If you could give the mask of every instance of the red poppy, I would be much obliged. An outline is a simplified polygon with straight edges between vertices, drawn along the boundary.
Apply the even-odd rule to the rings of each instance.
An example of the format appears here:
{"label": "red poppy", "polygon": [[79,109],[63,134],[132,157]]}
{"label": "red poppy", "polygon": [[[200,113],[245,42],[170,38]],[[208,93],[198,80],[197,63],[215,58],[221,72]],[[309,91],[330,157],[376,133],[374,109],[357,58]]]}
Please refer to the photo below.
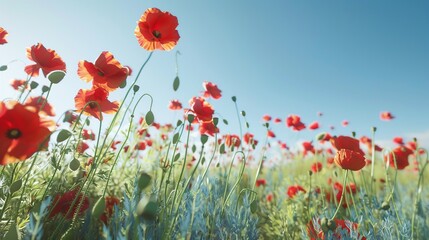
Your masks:
{"label": "red poppy", "polygon": [[254,135],[250,133],[245,133],[243,136],[243,141],[247,144],[254,145],[256,146],[258,142],[258,141],[254,139]]}
{"label": "red poppy", "polygon": [[308,126],[308,129],[313,130],[315,130],[319,128],[319,123],[316,121],[312,123]]}
{"label": "red poppy", "polygon": [[277,124],[277,123],[281,123],[282,120],[280,118],[276,118],[272,121]]}
{"label": "red poppy", "polygon": [[123,141],[116,140],[112,142],[110,147],[114,150],[118,149],[117,148],[117,145]]}
{"label": "red poppy", "polygon": [[288,187],[287,193],[290,198],[293,198],[297,193],[301,191],[301,192],[306,193],[306,191],[302,186],[298,185],[293,185]]}
{"label": "red poppy", "polygon": [[135,147],[136,150],[145,150],[146,148],[146,143],[143,141],[140,142],[139,141]]}
{"label": "red poppy", "polygon": [[268,130],[267,132],[267,136],[270,138],[275,138],[276,137],[275,133],[271,130]]}
{"label": "red poppy", "polygon": [[304,141],[306,142],[302,142],[303,150],[304,148],[303,155],[305,156],[310,152],[314,154],[315,154],[315,150],[313,145],[312,142]]}
{"label": "red poppy", "polygon": [[168,12],[163,12],[156,8],[148,8],[144,13],[139,20],[137,24],[138,24],[134,32],[136,36],[140,46],[149,51],[152,51],[156,49],[161,50],[172,50],[177,43],[180,37],[178,32],[176,29],[178,25],[177,17],[174,16]]}
{"label": "red poppy", "polygon": [[182,105],[179,100],[175,99],[173,100],[171,100],[169,105],[169,109],[172,110],[178,110],[182,109]]}
{"label": "red poppy", "polygon": [[363,151],[360,148],[359,144],[359,140],[356,139],[351,137],[345,136],[337,136],[339,137],[334,137],[330,140],[333,147],[337,149],[337,150],[346,149],[357,152],[363,156],[365,155]]}
{"label": "red poppy", "polygon": [[[82,215],[89,207],[90,203],[89,202],[89,198],[85,196],[81,193],[77,195],[78,190],[73,190],[65,193],[56,195],[53,201],[52,207],[53,206],[49,216],[51,218],[58,214],[66,215],[65,218],[68,219],[72,219],[74,215],[77,211],[79,204],[80,206],[78,214],[78,215]],[[69,211],[71,207],[72,209],[73,210]],[[80,205],[81,200],[82,204]]]}
{"label": "red poppy", "polygon": [[357,171],[363,168],[366,164],[365,157],[361,154],[355,151],[354,151],[347,149],[342,149],[338,150],[334,159],[335,163],[340,167],[343,169],[349,169],[347,170]]}
{"label": "red poppy", "polygon": [[[339,203],[341,199],[341,197],[343,193],[343,186],[341,183],[337,182],[335,182],[332,190],[328,191],[325,192],[325,197],[328,202],[331,202],[333,199],[335,193],[335,199],[337,203]],[[346,185],[346,192],[350,194],[356,194],[357,192],[357,188],[355,184],[354,183],[350,183],[347,187]],[[354,202],[351,200],[347,200],[348,198],[343,197],[342,206],[344,208],[346,208]],[[328,184],[331,184],[329,181],[328,182]],[[332,181],[330,178],[329,180]]]}
{"label": "red poppy", "polygon": [[413,152],[412,150],[408,148],[403,146],[400,146],[396,148],[391,153],[384,157],[385,162],[389,161],[389,165],[394,168],[395,168],[395,159],[396,161],[396,165],[398,170],[402,170],[403,169],[409,165],[408,158],[409,156],[413,154]]}
{"label": "red poppy", "polygon": [[193,97],[189,102],[189,103],[191,107],[191,111],[195,114],[198,121],[211,121],[213,117],[214,110],[212,106],[205,99],[201,97]]}
{"label": "red poppy", "polygon": [[6,37],[8,34],[8,33],[4,28],[0,27],[0,45],[2,45],[6,43],[7,43]]}
{"label": "red poppy", "polygon": [[394,137],[393,140],[393,142],[399,145],[404,145],[403,138],[401,137]]}
{"label": "red poppy", "polygon": [[80,141],[77,145],[76,147],[76,151],[81,154],[83,154],[88,148],[89,150],[89,145],[85,142],[84,141]]}
{"label": "red poppy", "polygon": [[349,125],[349,121],[345,120],[343,121],[342,122],[342,126],[345,127]]}
{"label": "red poppy", "polygon": [[[13,79],[10,81],[10,85],[16,90],[18,90],[25,85],[26,81],[24,80]],[[29,86],[27,86],[27,89],[29,89]]]}
{"label": "red poppy", "polygon": [[268,193],[270,194],[267,194],[266,198],[267,202],[272,202],[272,201],[274,198],[274,194],[272,193]]}
{"label": "red poppy", "polygon": [[41,68],[45,77],[51,72],[57,70],[66,72],[66,65],[59,55],[55,51],[50,49],[46,49],[42,44],[38,43],[37,45],[33,45],[31,48],[27,48],[27,56],[30,60],[35,62],[35,64],[25,66],[25,72],[29,75],[35,77],[39,76],[39,71]]}
{"label": "red poppy", "polygon": [[395,118],[391,113],[386,111],[387,112],[381,112],[380,115],[380,119],[385,121],[389,121]]}
{"label": "red poppy", "polygon": [[85,129],[83,129],[82,135],[82,139],[85,140],[95,140],[95,133],[93,131]]}
{"label": "red poppy", "polygon": [[219,133],[219,129],[216,127],[212,121],[203,121],[205,122],[200,122],[199,129],[199,131],[201,135],[205,134],[207,135],[214,136],[215,133]]}
{"label": "red poppy", "polygon": [[[49,116],[55,116],[54,108],[47,102],[45,97],[41,96],[37,96],[39,97],[31,97],[26,100],[25,105],[34,107],[35,108],[40,111],[45,113]],[[41,109],[42,105],[44,107]]]}
{"label": "red poppy", "polygon": [[221,98],[221,89],[220,91],[217,85],[210,82],[205,81],[204,83],[203,81],[203,86],[205,90],[203,93],[204,97],[209,98],[207,97],[212,97],[213,99],[217,99]]}
{"label": "red poppy", "polygon": [[48,144],[51,132],[55,126],[54,122],[41,117],[38,112],[34,107],[23,105],[13,101],[5,103],[0,101],[0,165],[5,165],[7,164],[25,160],[42,148]]}
{"label": "red poppy", "polygon": [[283,142],[279,141],[280,148],[283,149],[288,150],[289,148],[285,142]]}
{"label": "red poppy", "polygon": [[271,121],[272,117],[269,115],[265,115],[262,117],[263,121],[267,122]]}
{"label": "red poppy", "polygon": [[417,150],[417,143],[414,141],[409,141],[411,142],[407,142],[407,144],[408,148],[409,148],[414,151]]}
{"label": "red poppy", "polygon": [[323,166],[321,162],[316,162],[312,164],[311,167],[311,171],[315,173],[320,172],[322,168],[322,166]]}
{"label": "red poppy", "polygon": [[[349,220],[334,219],[335,225],[336,225],[333,236],[332,236],[334,240],[340,240],[341,238],[339,231],[344,230],[348,233],[350,234],[350,230],[349,226],[351,226],[352,230],[355,231],[358,229],[358,224],[353,222],[347,221]],[[310,239],[314,240],[318,239],[325,240],[325,234],[321,228],[320,228],[318,232],[317,232],[315,228],[312,220],[310,220],[310,221],[307,225],[307,233]],[[358,239],[365,240],[366,240],[366,237],[362,236],[362,238],[358,233]],[[318,221],[320,226],[320,218]]]}
{"label": "red poppy", "polygon": [[[366,145],[368,149],[370,156],[372,153],[372,140],[369,138],[365,136],[362,136],[360,139],[360,141],[361,143]],[[379,152],[383,150],[380,146],[376,145],[373,147],[375,147],[375,151],[378,151]]]}
{"label": "red poppy", "polygon": [[319,142],[323,144],[327,141],[329,141],[333,138],[332,137],[329,133],[323,133],[323,134],[320,139]]}
{"label": "red poppy", "polygon": [[98,58],[94,64],[90,62],[86,61],[79,61],[77,73],[80,78],[85,81],[89,83],[92,79],[95,86],[99,86],[105,89],[110,92],[118,88],[126,79],[128,75],[128,69],[120,64],[114,57],[111,53],[107,51],[103,51]]}
{"label": "red poppy", "polygon": [[267,183],[265,179],[257,179],[255,185],[257,186],[255,187],[265,186]]}
{"label": "red poppy", "polygon": [[67,122],[71,124],[72,124],[76,121],[78,117],[74,112],[69,110],[70,111],[66,111],[65,114],[63,121],[63,122]]}
{"label": "red poppy", "polygon": [[100,217],[100,220],[106,224],[107,224],[109,220],[113,213],[114,207],[115,205],[119,205],[120,204],[120,200],[117,197],[113,196],[106,196],[105,199],[105,209],[103,213]]}
{"label": "red poppy", "polygon": [[302,123],[300,117],[297,115],[292,114],[291,116],[290,114],[286,120],[286,123],[287,127],[293,127],[291,128],[295,131],[299,131],[305,129],[305,127],[306,127],[304,123]]}
{"label": "red poppy", "polygon": [[229,134],[224,136],[225,140],[225,145],[229,147],[235,146],[233,147],[239,147],[241,145],[241,141],[239,137],[237,135],[233,134]]}
{"label": "red poppy", "polygon": [[[107,99],[109,94],[109,92],[103,88],[98,87],[94,87],[90,90],[86,89],[80,89],[75,98],[75,106],[78,111],[82,111],[86,115],[91,115],[100,120],[102,120],[102,116],[101,112],[107,114],[111,114],[117,112],[119,107],[119,102],[112,102]],[[88,105],[85,107],[86,103]]]}

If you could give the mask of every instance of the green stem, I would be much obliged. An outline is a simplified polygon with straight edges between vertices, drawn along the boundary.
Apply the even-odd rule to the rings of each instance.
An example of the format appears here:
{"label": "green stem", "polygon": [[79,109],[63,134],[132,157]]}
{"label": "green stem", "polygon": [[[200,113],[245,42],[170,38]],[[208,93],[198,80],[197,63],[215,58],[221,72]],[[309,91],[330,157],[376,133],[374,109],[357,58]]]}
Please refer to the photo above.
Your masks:
{"label": "green stem", "polygon": [[344,177],[343,186],[342,194],[336,210],[334,214],[330,220],[334,220],[336,216],[337,215],[339,210],[341,207],[342,202],[346,191],[346,186],[348,174],[349,170],[346,170]]}

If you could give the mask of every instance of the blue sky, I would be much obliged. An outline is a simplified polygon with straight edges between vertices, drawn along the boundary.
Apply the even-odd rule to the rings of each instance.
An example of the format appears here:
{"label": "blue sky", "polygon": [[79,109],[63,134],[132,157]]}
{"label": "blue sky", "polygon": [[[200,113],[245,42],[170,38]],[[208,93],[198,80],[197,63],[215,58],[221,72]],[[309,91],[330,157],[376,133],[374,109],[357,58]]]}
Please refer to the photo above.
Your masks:
{"label": "blue sky", "polygon": [[[156,51],[139,81],[142,91],[153,95],[156,119],[162,123],[173,122],[182,114],[169,112],[167,108],[169,100],[177,97],[186,108],[189,99],[202,91],[202,81],[215,82],[223,92],[223,98],[215,101],[210,100],[219,114],[228,119],[230,126],[221,125],[222,131],[238,133],[236,114],[230,96],[237,96],[240,109],[245,110],[251,129],[262,141],[264,136],[261,118],[266,113],[283,120],[290,114],[299,114],[306,125],[318,119],[323,127],[317,131],[292,132],[283,124],[271,126],[279,139],[290,144],[299,139],[311,139],[319,132],[327,130],[333,124],[336,128],[332,134],[348,134],[355,130],[359,135],[370,135],[370,127],[377,126],[377,139],[388,140],[396,136],[403,136],[407,141],[416,136],[429,143],[429,113],[427,109],[429,81],[429,3],[425,1],[228,1],[109,1],[100,2],[80,0],[64,2],[45,1],[10,1],[0,7],[0,25],[9,32],[8,44],[0,46],[0,65],[15,59],[24,61],[10,64],[8,72],[0,72],[0,95],[2,99],[16,95],[8,85],[11,78],[25,78],[23,67],[31,62],[25,57],[25,49],[39,42],[56,51],[67,64],[68,74],[65,80],[53,89],[52,98],[58,115],[74,106],[73,99],[79,89],[91,87],[78,78],[76,72],[78,60],[95,61],[102,51],[110,50],[120,62],[137,70],[149,54],[139,46],[133,32],[137,21],[147,7],[157,7],[178,17],[180,40],[175,49],[169,52]],[[175,76],[175,52],[180,50],[179,63],[180,87],[178,92],[172,91],[172,82]],[[383,122],[378,119],[380,111],[391,111],[397,118],[390,122]],[[351,122],[347,128],[340,125],[343,119]],[[112,95],[111,99],[119,99],[123,91]],[[316,116],[319,111],[325,113],[321,119]],[[37,78],[40,83],[48,83],[42,78]],[[148,110],[142,105],[141,114]]]}

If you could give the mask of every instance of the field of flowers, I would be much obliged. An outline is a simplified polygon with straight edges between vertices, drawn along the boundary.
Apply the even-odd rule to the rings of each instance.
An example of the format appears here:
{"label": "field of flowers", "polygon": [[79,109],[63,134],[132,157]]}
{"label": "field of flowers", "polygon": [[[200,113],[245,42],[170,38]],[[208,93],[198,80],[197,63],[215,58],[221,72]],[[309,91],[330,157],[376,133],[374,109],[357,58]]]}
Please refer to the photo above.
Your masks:
{"label": "field of flowers", "polygon": [[[83,60],[78,63],[77,77],[93,86],[89,89],[75,89],[75,109],[58,115],[54,111],[55,103],[49,101],[49,95],[69,72],[59,53],[39,43],[27,48],[28,64],[23,68],[28,77],[24,80],[13,80],[8,87],[15,90],[18,97],[2,96],[0,107],[0,239],[17,239],[425,239],[429,234],[429,192],[424,189],[428,152],[420,147],[418,139],[406,142],[400,137],[393,139],[397,147],[389,150],[373,143],[378,129],[372,128],[373,136],[334,136],[327,132],[319,133],[311,140],[302,143],[302,150],[293,151],[283,142],[274,142],[275,134],[271,125],[282,124],[296,132],[319,129],[319,122],[305,124],[299,116],[291,114],[284,119],[262,116],[266,133],[265,139],[258,139],[252,134],[246,119],[246,112],[239,109],[239,97],[231,97],[238,116],[228,116],[239,123],[240,128],[234,133],[222,133],[222,126],[229,125],[228,120],[216,116],[215,110],[210,102],[222,98],[222,92],[214,82],[204,82],[202,91],[183,105],[179,100],[171,100],[169,108],[184,116],[171,123],[157,123],[152,106],[153,99],[150,93],[142,93],[140,87],[142,71],[156,52],[173,50],[180,39],[177,16],[156,8],[149,8],[140,17],[134,33],[146,59],[140,67],[135,69],[121,64],[110,51],[102,51],[97,59]],[[0,27],[0,48],[7,43],[8,30]],[[172,91],[180,91],[180,76],[172,76]],[[395,117],[389,112],[381,112],[380,120],[391,121]],[[108,95],[117,91],[122,92],[122,99],[113,99]],[[7,64],[0,66],[0,74],[9,69]],[[47,79],[48,85],[39,84],[42,78]],[[141,109],[147,109],[144,115],[137,115]],[[272,163],[274,157],[282,161]],[[178,56],[171,52],[172,59]]]}

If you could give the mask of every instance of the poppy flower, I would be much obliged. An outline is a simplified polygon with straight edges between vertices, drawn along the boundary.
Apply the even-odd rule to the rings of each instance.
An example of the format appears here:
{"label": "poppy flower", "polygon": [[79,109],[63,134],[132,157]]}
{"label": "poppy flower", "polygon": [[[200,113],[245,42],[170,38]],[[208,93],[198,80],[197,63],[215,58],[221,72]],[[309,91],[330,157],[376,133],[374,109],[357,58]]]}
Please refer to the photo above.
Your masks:
{"label": "poppy flower", "polygon": [[366,164],[365,157],[361,154],[355,151],[354,151],[347,149],[341,149],[339,150],[338,150],[335,156],[334,160],[335,164],[343,169],[345,169],[355,171],[357,171],[363,168]]}
{"label": "poppy flower", "polygon": [[319,123],[316,121],[312,123],[308,126],[308,129],[313,130],[315,130],[319,128]]}
{"label": "poppy flower", "polygon": [[39,76],[39,70],[41,69],[45,77],[51,72],[58,70],[66,72],[66,65],[59,55],[55,51],[50,49],[46,49],[41,43],[36,44],[38,45],[34,45],[30,48],[27,48],[27,56],[30,60],[35,62],[35,64],[27,65],[24,70],[29,75],[35,77]]}
{"label": "poppy flower", "polygon": [[76,146],[76,151],[81,154],[83,154],[88,148],[89,150],[89,145],[85,142],[84,141],[80,141]]}
{"label": "poppy flower", "polygon": [[191,111],[195,114],[198,121],[211,121],[213,117],[214,110],[211,104],[207,102],[204,98],[200,97],[193,97],[189,102],[189,103],[191,107]]}
{"label": "poppy flower", "polygon": [[396,167],[398,170],[402,170],[403,169],[409,165],[408,158],[409,156],[413,154],[413,152],[412,150],[408,148],[403,146],[400,146],[396,148],[390,153],[386,156],[384,158],[385,162],[389,161],[389,165],[394,168],[395,168],[395,159],[396,161]]}
{"label": "poppy flower", "polygon": [[393,140],[393,142],[399,145],[404,145],[403,138],[401,137],[394,137]]}
{"label": "poppy flower", "polygon": [[7,43],[6,37],[8,34],[8,33],[4,28],[0,27],[0,45],[2,45],[6,43]]}
{"label": "poppy flower", "polygon": [[[13,79],[10,81],[10,85],[11,85],[13,89],[18,90],[25,85],[26,81],[24,80]],[[29,89],[29,86],[27,86],[27,89]]]}
{"label": "poppy flower", "polygon": [[276,118],[272,121],[277,124],[277,123],[281,123],[282,120],[280,118]]}
{"label": "poppy flower", "polygon": [[95,133],[92,131],[87,129],[83,129],[82,134],[82,139],[85,140],[95,140]]}
{"label": "poppy flower", "polygon": [[267,183],[265,179],[257,179],[255,185],[257,186],[255,187],[265,186]]}
{"label": "poppy flower", "polygon": [[342,126],[345,127],[349,125],[349,121],[345,120],[343,121],[342,122]]}
{"label": "poppy flower", "polygon": [[82,215],[89,207],[90,203],[89,202],[89,198],[85,196],[81,193],[77,195],[78,190],[73,190],[64,193],[56,195],[52,203],[52,209],[49,216],[51,218],[59,214],[65,215],[65,219],[72,219],[75,213],[77,213],[78,207],[80,202],[83,201],[78,211],[78,215]]}
{"label": "poppy flower", "polygon": [[98,58],[95,63],[93,63],[86,61],[79,61],[77,73],[79,77],[83,80],[87,82],[93,81],[93,85],[101,87],[105,89],[110,92],[118,88],[126,79],[128,75],[128,68],[124,67],[120,63],[111,53],[107,51],[103,51]]}
{"label": "poppy flower", "polygon": [[239,147],[241,145],[241,141],[239,137],[237,135],[233,134],[229,134],[224,136],[225,140],[225,145],[229,147],[235,146],[233,147]]}
{"label": "poppy flower", "polygon": [[253,145],[257,145],[258,141],[254,139],[254,135],[250,133],[245,133],[243,136],[243,141],[247,144]]}
{"label": "poppy flower", "polygon": [[112,142],[110,147],[114,150],[117,150],[117,145],[123,141],[116,140]]}
{"label": "poppy flower", "polygon": [[339,137],[334,137],[330,140],[333,147],[337,149],[337,150],[346,149],[357,152],[363,156],[365,155],[363,151],[360,148],[359,144],[359,140],[356,139],[351,137],[345,136],[337,136]]}
{"label": "poppy flower", "polygon": [[[45,113],[49,116],[55,116],[54,108],[47,102],[45,97],[39,96],[37,97],[31,97],[26,100],[25,105],[34,107],[35,108],[40,111]],[[42,105],[44,107],[41,109]]]}
{"label": "poppy flower", "polygon": [[270,138],[275,138],[276,137],[275,133],[271,130],[268,130],[267,132],[267,136]]}
{"label": "poppy flower", "polygon": [[173,49],[177,43],[180,37],[178,32],[176,29],[178,25],[178,19],[169,12],[164,12],[156,8],[150,8],[146,10],[137,23],[137,26],[134,32],[140,46],[149,51],[152,51],[156,49],[161,50],[166,50],[168,51]]}
{"label": "poppy flower", "polygon": [[[366,145],[368,149],[368,152],[371,156],[372,154],[372,139],[369,138],[365,136],[363,136],[360,138],[360,142],[365,145]],[[375,147],[375,151],[378,151],[379,152],[383,150],[380,146],[376,145],[373,147]]]}
{"label": "poppy flower", "polygon": [[324,134],[320,136],[321,138],[319,140],[320,143],[323,144],[326,142],[331,140],[332,139],[332,135],[329,134],[331,133],[322,133]]}
{"label": "poppy flower", "polygon": [[411,141],[407,142],[408,149],[409,148],[414,151],[417,150],[417,145],[416,141]]}
{"label": "poppy flower", "polygon": [[381,112],[380,115],[380,119],[385,121],[389,121],[395,118],[390,112],[384,111],[386,112]]}
{"label": "poppy flower", "polygon": [[302,142],[303,150],[304,148],[303,153],[304,157],[305,156],[310,152],[314,154],[315,154],[315,150],[313,144],[312,146],[312,142],[304,141],[306,142]]}
{"label": "poppy flower", "polygon": [[145,150],[146,148],[146,143],[144,141],[140,141],[140,143],[139,141],[135,147],[136,150]]}
{"label": "poppy flower", "polygon": [[320,172],[322,168],[322,166],[323,166],[321,162],[316,162],[312,164],[311,167],[311,171],[314,173]]}
{"label": "poppy flower", "polygon": [[216,84],[211,83],[213,82],[208,82],[206,81],[202,83],[205,90],[203,93],[203,96],[207,98],[210,97],[214,98],[212,99],[217,99],[221,98],[221,91]]}
{"label": "poppy flower", "polygon": [[13,101],[5,103],[0,101],[0,166],[19,161],[24,161],[47,144],[49,140],[51,132],[55,126],[55,122],[44,118],[39,113],[34,107],[23,105]]}
{"label": "poppy flower", "polygon": [[[82,111],[86,115],[91,115],[100,120],[102,120],[102,116],[100,112],[107,114],[111,114],[117,112],[119,107],[119,101],[112,102],[107,99],[109,94],[109,92],[103,88],[98,87],[94,87],[91,89],[80,89],[77,94],[75,98],[75,106],[78,111]],[[88,105],[85,107],[86,103]]]}
{"label": "poppy flower", "polygon": [[[340,231],[342,232],[346,231],[349,235],[351,230],[350,226],[354,232],[358,229],[358,224],[347,220],[338,219],[334,219],[335,225],[335,229],[332,231],[334,232],[332,236],[334,240],[338,240],[342,239],[341,236]],[[310,220],[308,224],[307,225],[307,232],[308,236],[311,240],[322,239],[320,240],[325,240],[325,234],[321,228],[317,231],[316,230],[314,226],[313,220]],[[358,234],[358,239],[365,240],[367,238]],[[318,222],[320,226],[320,218]]]}
{"label": "poppy flower", "polygon": [[267,194],[266,198],[267,202],[272,202],[274,198],[274,194],[272,193],[268,193],[270,194]]}
{"label": "poppy flower", "polygon": [[293,185],[288,187],[287,193],[290,198],[293,198],[297,193],[301,191],[301,192],[306,193],[306,191],[302,186],[298,185]]}
{"label": "poppy flower", "polygon": [[272,117],[269,115],[265,115],[262,117],[263,121],[267,122],[271,121]]}
{"label": "poppy flower", "polygon": [[106,196],[105,199],[105,208],[103,213],[100,217],[100,220],[106,224],[107,224],[109,220],[113,213],[114,207],[115,205],[119,205],[120,204],[120,200],[117,197],[113,196]]}
{"label": "poppy flower", "polygon": [[169,105],[169,109],[172,110],[178,110],[182,109],[182,105],[180,101],[176,99],[172,100],[171,100]]}
{"label": "poppy flower", "polygon": [[213,121],[203,121],[205,122],[200,122],[199,127],[199,131],[201,135],[205,134],[207,135],[214,136],[214,134],[219,133],[219,129],[214,125]]}
{"label": "poppy flower", "polygon": [[64,117],[63,122],[67,122],[71,124],[72,124],[77,120],[78,116],[72,111],[69,110],[65,112],[65,116]]}
{"label": "poppy flower", "polygon": [[293,127],[291,128],[295,131],[300,131],[304,129],[306,127],[304,123],[302,123],[300,117],[297,115],[292,114],[291,116],[290,114],[286,120],[286,123],[287,127]]}

